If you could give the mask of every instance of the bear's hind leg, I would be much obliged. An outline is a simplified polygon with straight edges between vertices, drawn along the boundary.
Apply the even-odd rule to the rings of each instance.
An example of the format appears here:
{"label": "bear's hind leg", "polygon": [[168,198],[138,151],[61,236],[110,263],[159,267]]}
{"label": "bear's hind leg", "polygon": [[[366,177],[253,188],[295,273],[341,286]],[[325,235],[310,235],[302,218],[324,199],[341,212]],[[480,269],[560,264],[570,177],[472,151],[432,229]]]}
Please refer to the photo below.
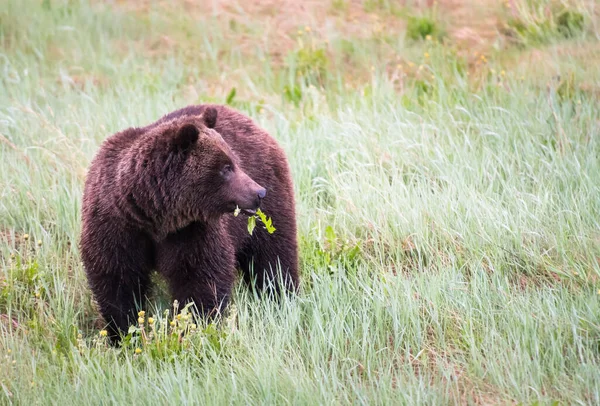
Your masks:
{"label": "bear's hind leg", "polygon": [[276,293],[287,292],[297,292],[299,285],[297,241],[294,228],[290,227],[277,229],[274,234],[269,234],[264,230],[256,230],[247,247],[238,255],[238,259],[244,280],[248,285],[253,286],[260,292]]}

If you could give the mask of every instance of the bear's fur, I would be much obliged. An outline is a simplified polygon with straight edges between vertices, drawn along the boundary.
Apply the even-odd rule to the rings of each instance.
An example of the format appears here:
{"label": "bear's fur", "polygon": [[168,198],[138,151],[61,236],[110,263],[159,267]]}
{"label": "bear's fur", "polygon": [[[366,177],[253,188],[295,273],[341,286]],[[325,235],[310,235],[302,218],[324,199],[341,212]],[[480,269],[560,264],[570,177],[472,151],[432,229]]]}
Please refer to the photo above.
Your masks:
{"label": "bear's fur", "polygon": [[[113,340],[137,319],[136,312],[148,289],[151,271],[156,270],[167,279],[173,296],[182,306],[193,301],[204,317],[214,315],[226,307],[236,276],[236,268],[242,272],[245,281],[254,283],[258,290],[296,291],[299,283],[294,194],[288,162],[277,142],[249,118],[225,106],[199,105],[178,110],[143,128],[131,128],[113,135],[104,142],[90,166],[85,185],[82,213],[81,253],[89,284]],[[273,219],[276,232],[270,235],[258,224],[252,236],[247,232],[247,215],[232,216],[237,205],[250,215],[258,206]]]}

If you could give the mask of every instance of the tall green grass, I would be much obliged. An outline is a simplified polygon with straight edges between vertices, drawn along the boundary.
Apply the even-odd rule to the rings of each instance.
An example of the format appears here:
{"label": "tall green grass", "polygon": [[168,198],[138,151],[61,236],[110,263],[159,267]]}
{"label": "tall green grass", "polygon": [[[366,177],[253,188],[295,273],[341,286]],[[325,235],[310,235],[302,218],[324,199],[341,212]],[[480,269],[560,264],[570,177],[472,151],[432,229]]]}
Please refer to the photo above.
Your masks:
{"label": "tall green grass", "polygon": [[[555,86],[539,87],[540,77],[508,70],[501,76],[486,69],[478,81],[468,76],[461,58],[440,44],[356,41],[351,48],[336,40],[319,57],[328,70],[317,77],[298,68],[313,56],[294,49],[282,65],[268,59],[269,46],[260,35],[259,22],[248,22],[255,48],[240,50],[225,22],[207,18],[203,23],[161,8],[138,14],[83,1],[0,1],[0,403],[125,404],[205,403],[346,404],[547,403],[600,404],[600,127],[597,94],[574,85],[567,97]],[[103,139],[122,128],[150,123],[162,115],[192,102],[224,102],[235,87],[231,103],[251,115],[277,138],[289,156],[296,188],[303,285],[300,296],[277,304],[258,299],[239,286],[229,313],[213,330],[203,325],[182,347],[175,343],[158,356],[145,347],[136,355],[133,347],[109,349],[100,335],[102,325],[85,282],[77,246],[82,187],[87,165]],[[349,86],[340,60],[350,51],[352,61],[372,61],[373,72]],[[385,49],[424,66],[399,78],[388,71]],[[145,315],[158,318],[169,305],[160,286]],[[566,76],[565,66],[585,70],[578,60],[562,61],[556,56],[557,73]]]}

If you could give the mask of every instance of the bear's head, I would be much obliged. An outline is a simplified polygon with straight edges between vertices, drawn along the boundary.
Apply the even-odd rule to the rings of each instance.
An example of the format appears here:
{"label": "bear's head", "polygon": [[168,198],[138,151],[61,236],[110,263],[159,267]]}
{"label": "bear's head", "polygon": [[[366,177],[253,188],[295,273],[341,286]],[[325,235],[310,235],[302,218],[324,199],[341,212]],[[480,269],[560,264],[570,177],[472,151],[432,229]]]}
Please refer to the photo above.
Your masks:
{"label": "bear's head", "polygon": [[[151,204],[158,209],[161,222],[168,232],[186,225],[193,221],[207,221],[235,211],[237,207],[247,214],[254,214],[268,191],[252,179],[241,169],[238,158],[215,128],[218,112],[213,108],[206,108],[202,116],[187,116],[178,118],[153,128],[144,138],[153,138],[149,151],[139,152],[143,159],[144,185],[153,184],[157,187],[150,198],[157,201],[140,204]],[[139,171],[140,160],[138,156],[136,165]]]}

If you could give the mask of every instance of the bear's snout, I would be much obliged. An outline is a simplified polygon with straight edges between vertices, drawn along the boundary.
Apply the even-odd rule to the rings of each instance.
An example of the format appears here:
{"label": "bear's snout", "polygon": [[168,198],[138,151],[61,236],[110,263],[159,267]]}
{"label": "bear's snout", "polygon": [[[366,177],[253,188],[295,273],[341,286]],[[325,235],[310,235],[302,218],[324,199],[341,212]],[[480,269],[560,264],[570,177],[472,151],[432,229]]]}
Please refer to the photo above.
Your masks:
{"label": "bear's snout", "polygon": [[249,208],[247,208],[243,211],[245,211],[250,214],[254,214],[260,207],[262,200],[266,195],[266,189],[257,184],[255,185],[259,188],[253,192],[254,196],[253,207]]}
{"label": "bear's snout", "polygon": [[266,195],[266,191],[267,192],[265,188],[261,187],[258,191],[258,198],[262,200]]}
{"label": "bear's snout", "polygon": [[244,212],[248,214],[254,214],[260,207],[262,201],[265,197],[268,191],[246,174],[240,171],[237,175],[233,183],[233,188],[236,192],[234,193],[235,197],[234,200],[236,205]]}

